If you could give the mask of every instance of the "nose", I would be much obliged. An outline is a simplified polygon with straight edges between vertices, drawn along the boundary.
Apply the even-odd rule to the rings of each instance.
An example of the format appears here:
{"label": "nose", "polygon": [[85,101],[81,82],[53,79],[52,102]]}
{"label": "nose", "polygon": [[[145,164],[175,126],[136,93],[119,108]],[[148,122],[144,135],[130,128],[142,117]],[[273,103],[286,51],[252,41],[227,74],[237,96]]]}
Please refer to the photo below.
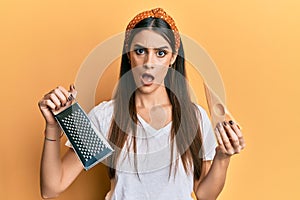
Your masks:
{"label": "nose", "polygon": [[144,58],[144,67],[147,69],[153,69],[154,67],[154,60],[155,56],[153,51],[151,49],[146,55]]}

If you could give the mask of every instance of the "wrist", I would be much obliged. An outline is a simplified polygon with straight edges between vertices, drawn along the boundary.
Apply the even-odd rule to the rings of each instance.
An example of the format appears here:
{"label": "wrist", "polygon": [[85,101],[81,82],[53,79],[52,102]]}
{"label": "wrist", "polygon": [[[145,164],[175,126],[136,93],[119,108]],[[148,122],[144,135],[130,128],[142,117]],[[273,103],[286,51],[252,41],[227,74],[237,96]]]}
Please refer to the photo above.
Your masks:
{"label": "wrist", "polygon": [[49,124],[47,123],[45,127],[45,133],[50,132],[60,132],[61,130],[61,129],[58,123],[54,124]]}
{"label": "wrist", "polygon": [[51,125],[47,124],[45,128],[44,134],[45,140],[50,141],[56,141],[60,140],[60,139],[63,135],[63,134],[59,125],[58,124],[56,125]]}
{"label": "wrist", "polygon": [[47,141],[51,141],[52,142],[56,141],[60,141],[60,139],[63,135],[63,131],[58,138],[57,135],[54,139],[54,137],[49,138],[49,136],[46,136],[46,133],[44,139]]}
{"label": "wrist", "polygon": [[223,166],[227,166],[226,167],[228,166],[230,162],[230,158],[232,158],[230,156],[226,156],[222,155],[224,156],[216,155],[214,159],[214,162],[216,162]]}

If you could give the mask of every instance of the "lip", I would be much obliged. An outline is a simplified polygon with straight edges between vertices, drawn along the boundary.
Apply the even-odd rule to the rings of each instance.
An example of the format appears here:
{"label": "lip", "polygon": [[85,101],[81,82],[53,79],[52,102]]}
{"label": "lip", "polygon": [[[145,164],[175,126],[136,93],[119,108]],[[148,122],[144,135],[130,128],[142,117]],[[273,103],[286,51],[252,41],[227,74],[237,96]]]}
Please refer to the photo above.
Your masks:
{"label": "lip", "polygon": [[[152,85],[155,78],[152,74],[148,73],[143,73],[140,77],[140,79],[142,83],[142,85],[147,86],[151,86]],[[152,80],[150,81],[145,78],[145,76],[153,77],[152,78]]]}

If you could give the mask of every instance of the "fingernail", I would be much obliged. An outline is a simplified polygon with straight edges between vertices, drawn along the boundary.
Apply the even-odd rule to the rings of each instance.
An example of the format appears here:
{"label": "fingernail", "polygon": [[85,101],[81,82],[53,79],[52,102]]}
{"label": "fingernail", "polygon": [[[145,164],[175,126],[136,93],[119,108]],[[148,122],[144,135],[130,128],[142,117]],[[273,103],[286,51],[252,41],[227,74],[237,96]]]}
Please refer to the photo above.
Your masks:
{"label": "fingernail", "polygon": [[231,120],[229,121],[230,125],[233,125],[235,123]]}
{"label": "fingernail", "polygon": [[70,101],[74,99],[73,95],[71,93],[69,97],[68,96],[68,101]]}
{"label": "fingernail", "polygon": [[227,126],[227,124],[225,120],[223,123],[224,126]]}

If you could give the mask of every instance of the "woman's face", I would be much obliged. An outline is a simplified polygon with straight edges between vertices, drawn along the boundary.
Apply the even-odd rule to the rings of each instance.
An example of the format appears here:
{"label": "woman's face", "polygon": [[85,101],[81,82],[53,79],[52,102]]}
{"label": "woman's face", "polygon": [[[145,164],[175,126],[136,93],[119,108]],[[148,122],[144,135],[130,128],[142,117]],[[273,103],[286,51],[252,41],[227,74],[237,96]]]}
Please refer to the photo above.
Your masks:
{"label": "woman's face", "polygon": [[141,92],[148,93],[160,87],[164,87],[164,79],[167,73],[169,66],[174,63],[177,55],[172,53],[172,49],[169,43],[158,33],[151,30],[143,30],[135,35],[132,41],[130,48],[129,57],[131,64],[131,66],[135,81],[137,87]]}

